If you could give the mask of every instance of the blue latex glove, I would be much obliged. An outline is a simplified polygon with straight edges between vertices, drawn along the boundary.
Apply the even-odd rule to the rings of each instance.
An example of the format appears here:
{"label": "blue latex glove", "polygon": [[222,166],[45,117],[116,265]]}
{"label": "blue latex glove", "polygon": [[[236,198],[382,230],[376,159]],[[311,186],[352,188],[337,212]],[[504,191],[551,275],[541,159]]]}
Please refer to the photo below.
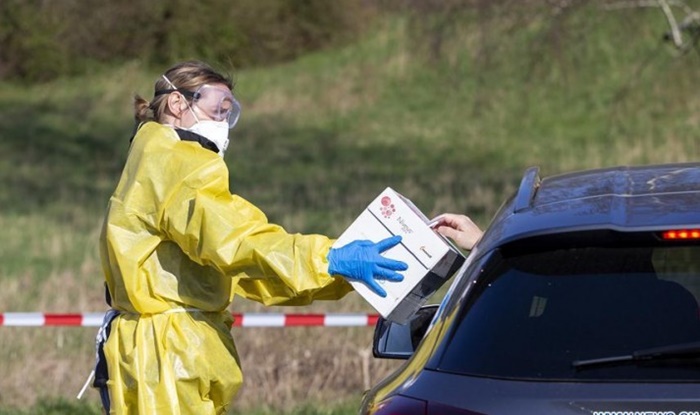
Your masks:
{"label": "blue latex glove", "polygon": [[394,236],[376,243],[366,240],[356,240],[342,247],[330,250],[328,256],[330,275],[341,275],[349,279],[363,282],[374,292],[382,297],[386,297],[386,292],[374,279],[383,279],[391,281],[402,281],[404,277],[395,271],[407,270],[407,265],[403,262],[384,257],[380,254],[401,242],[401,236]]}

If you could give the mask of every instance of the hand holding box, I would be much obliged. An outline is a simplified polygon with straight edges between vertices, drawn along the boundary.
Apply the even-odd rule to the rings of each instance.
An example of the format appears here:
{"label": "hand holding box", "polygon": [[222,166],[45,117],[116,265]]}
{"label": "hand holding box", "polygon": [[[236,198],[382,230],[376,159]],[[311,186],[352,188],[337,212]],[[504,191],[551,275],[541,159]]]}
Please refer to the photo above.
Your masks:
{"label": "hand holding box", "polygon": [[376,243],[366,240],[356,240],[338,248],[331,249],[328,255],[329,265],[329,273],[333,275],[341,275],[351,280],[361,281],[379,296],[386,297],[386,293],[377,282],[376,279],[380,279],[398,282],[403,280],[403,276],[395,271],[402,271],[407,269],[407,265],[403,262],[390,259],[380,254],[398,244],[401,240],[401,236],[392,236]]}
{"label": "hand holding box", "polygon": [[358,281],[350,281],[356,291],[366,300],[385,318],[402,324],[441,287],[464,262],[464,256],[451,242],[431,229],[428,224],[429,220],[407,199],[390,188],[386,188],[358,217],[343,233],[332,247],[339,248],[357,240],[367,240],[376,242],[398,235],[402,237],[401,243],[385,251],[382,255],[388,258],[404,262],[408,265],[408,269],[402,272],[404,278],[402,282],[376,281],[386,293],[386,297],[382,297],[374,293],[368,286]]}

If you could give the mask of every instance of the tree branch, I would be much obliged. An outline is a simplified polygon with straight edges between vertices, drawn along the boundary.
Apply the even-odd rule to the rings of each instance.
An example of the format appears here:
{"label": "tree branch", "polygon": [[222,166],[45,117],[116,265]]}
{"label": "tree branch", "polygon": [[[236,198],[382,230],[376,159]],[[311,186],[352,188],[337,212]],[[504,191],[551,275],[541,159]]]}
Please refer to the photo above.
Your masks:
{"label": "tree branch", "polygon": [[[700,15],[691,8],[684,2],[680,0],[631,0],[629,1],[618,1],[613,3],[609,3],[602,6],[603,10],[617,10],[635,8],[660,8],[663,12],[670,29],[663,37],[667,40],[671,40],[676,48],[682,51],[686,51],[692,46],[682,40],[682,31],[688,31],[691,35],[691,42],[694,43],[698,40],[697,32],[700,19]],[[679,26],[677,22],[672,10],[672,6],[682,9],[686,16]]]}

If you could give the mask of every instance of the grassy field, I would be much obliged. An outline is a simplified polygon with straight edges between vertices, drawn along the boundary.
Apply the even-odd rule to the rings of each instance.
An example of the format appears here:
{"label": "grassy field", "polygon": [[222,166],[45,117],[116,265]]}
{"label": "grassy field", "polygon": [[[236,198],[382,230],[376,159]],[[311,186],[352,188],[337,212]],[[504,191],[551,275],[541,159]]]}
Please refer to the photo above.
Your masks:
{"label": "grassy field", "polygon": [[[0,408],[0,415],[99,415],[103,413],[98,405],[89,403],[81,403],[77,404],[61,398],[45,399],[40,400],[29,409],[4,409]],[[302,404],[293,409],[286,410],[282,409],[272,409],[268,408],[248,409],[244,411],[234,411],[229,413],[233,415],[344,415],[349,415],[357,412],[357,404],[354,402],[342,403],[335,402],[330,405],[326,404]]]}
{"label": "grassy field", "polygon": [[[339,234],[374,196],[388,185],[410,198],[429,216],[448,211],[467,213],[484,227],[528,166],[539,165],[544,176],[593,167],[697,160],[700,111],[698,56],[694,52],[681,56],[660,39],[667,25],[657,9],[611,11],[585,7],[566,14],[502,12],[485,15],[466,13],[445,21],[404,18],[386,22],[353,46],[311,55],[285,65],[235,73],[243,114],[226,156],[231,173],[232,190],[252,201],[291,232]],[[39,85],[0,84],[0,246],[0,312],[37,311],[70,313],[104,311],[101,271],[96,246],[102,214],[127,153],[132,128],[131,99],[135,91],[148,97],[157,74],[136,61],[86,76]],[[371,359],[371,328],[233,329],[247,380],[231,413],[353,414],[363,391],[400,364]],[[82,405],[73,400],[92,366],[94,330],[77,328],[0,328],[0,414],[96,414],[97,394],[91,391]],[[315,304],[303,309],[268,309],[239,299],[231,310],[282,312],[372,312],[358,296],[351,294],[340,302]]]}

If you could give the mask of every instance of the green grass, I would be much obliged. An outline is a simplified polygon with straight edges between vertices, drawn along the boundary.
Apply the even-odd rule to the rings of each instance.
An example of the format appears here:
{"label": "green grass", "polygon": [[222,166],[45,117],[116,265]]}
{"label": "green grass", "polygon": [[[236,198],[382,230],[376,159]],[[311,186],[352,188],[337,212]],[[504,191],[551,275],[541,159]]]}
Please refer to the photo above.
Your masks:
{"label": "green grass", "polygon": [[43,399],[38,402],[29,409],[4,409],[0,408],[0,415],[101,415],[100,408],[92,404],[70,402],[64,399]]}
{"label": "green grass", "polygon": [[[0,408],[0,415],[102,415],[101,406],[87,403],[78,403],[61,398],[56,399],[43,399],[39,401],[29,409],[4,409]],[[353,403],[346,404],[340,403],[330,407],[322,405],[303,404],[296,408],[284,410],[267,409],[249,410],[242,412],[234,410],[228,412],[229,415],[240,415],[244,414],[249,415],[352,415],[357,413],[357,405]]]}
{"label": "green grass", "polygon": [[256,415],[353,415],[357,414],[359,406],[356,402],[352,402],[348,403],[335,403],[332,405],[325,405],[303,404],[295,408],[282,410],[276,409],[264,409],[241,412],[234,410],[228,414],[231,415],[241,415],[245,414]]}
{"label": "green grass", "polygon": [[[292,232],[339,234],[374,196],[388,185],[407,196],[429,216],[448,211],[468,213],[484,228],[505,198],[516,188],[526,167],[539,165],[543,175],[604,166],[697,160],[700,113],[698,55],[679,56],[659,40],[667,25],[658,9],[611,11],[585,6],[560,15],[500,10],[485,16],[469,12],[432,19],[395,18],[382,24],[354,46],[311,54],[288,64],[237,73],[236,93],[243,105],[243,117],[234,132],[226,158],[231,174],[231,187]],[[157,76],[136,61],[103,72],[26,87],[0,82],[0,245],[0,312],[19,311],[83,312],[103,310],[101,272],[96,246],[102,214],[126,156],[132,128],[131,98],[136,92],[148,97]],[[395,363],[367,358],[371,329],[234,329],[247,378],[234,410],[264,413],[332,399],[328,411],[359,405],[358,393],[396,367]],[[72,401],[92,363],[92,330],[0,328],[0,373],[8,374],[0,382],[0,408],[33,408],[30,413],[61,413],[64,404],[72,414],[92,410],[97,395],[89,392],[86,407]],[[359,312],[372,311],[355,295],[340,302],[315,304],[300,311]],[[264,310],[258,304],[235,302],[235,311]]]}

